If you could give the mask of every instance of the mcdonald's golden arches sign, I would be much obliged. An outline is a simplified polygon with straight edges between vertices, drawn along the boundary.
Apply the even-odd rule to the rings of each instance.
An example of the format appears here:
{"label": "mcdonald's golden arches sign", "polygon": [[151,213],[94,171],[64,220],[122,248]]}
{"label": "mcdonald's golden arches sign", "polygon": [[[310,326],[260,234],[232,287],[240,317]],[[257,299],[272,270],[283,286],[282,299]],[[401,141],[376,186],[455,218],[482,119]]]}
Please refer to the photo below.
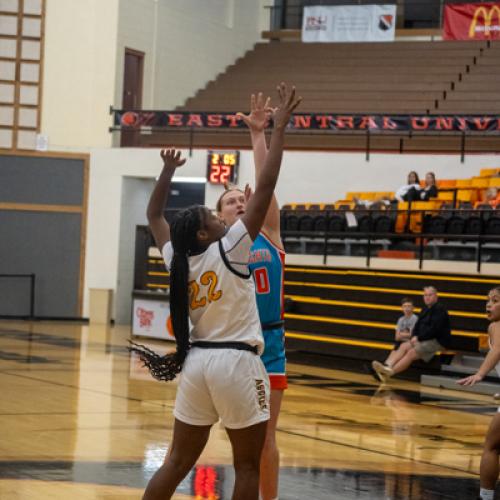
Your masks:
{"label": "mcdonald's golden arches sign", "polygon": [[446,40],[500,40],[500,3],[477,3],[475,4],[449,4],[445,6],[444,14],[443,37]]}

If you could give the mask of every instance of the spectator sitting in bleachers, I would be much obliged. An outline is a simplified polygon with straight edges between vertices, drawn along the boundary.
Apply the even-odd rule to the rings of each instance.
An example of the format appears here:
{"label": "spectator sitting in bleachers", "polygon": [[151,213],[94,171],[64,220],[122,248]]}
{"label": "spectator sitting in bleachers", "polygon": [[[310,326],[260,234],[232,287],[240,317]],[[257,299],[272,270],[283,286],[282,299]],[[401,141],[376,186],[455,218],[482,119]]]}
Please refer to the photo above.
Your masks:
{"label": "spectator sitting in bleachers", "polygon": [[373,200],[367,200],[354,197],[353,200],[355,204],[355,208],[367,208],[373,210],[384,210],[391,205],[391,200],[385,197],[381,198],[377,198]]}
{"label": "spectator sitting in bleachers", "polygon": [[491,187],[484,191],[484,196],[482,200],[476,202],[475,207],[476,208],[481,205],[489,205],[493,208],[496,208],[500,203],[500,194],[497,188]]}
{"label": "spectator sitting in bleachers", "polygon": [[414,314],[414,304],[412,299],[405,297],[401,302],[401,307],[403,314],[398,320],[396,326],[394,348],[385,362],[385,365],[389,366],[393,366],[398,356],[397,351],[403,342],[410,341],[414,327],[418,319],[417,315]]}
{"label": "spectator sitting in bleachers", "polygon": [[448,312],[442,304],[438,302],[438,296],[437,289],[432,286],[425,286],[423,297],[425,306],[419,315],[418,320],[413,329],[410,341],[403,342],[393,357],[391,366],[385,365],[377,361],[372,362],[372,366],[381,382],[385,382],[391,377],[404,371],[409,368],[413,361],[420,359],[428,363],[437,352],[443,350],[449,346],[451,342],[451,330]]}
{"label": "spectator sitting in bleachers", "polygon": [[407,201],[416,201],[420,199],[420,194],[421,189],[420,182],[418,175],[415,171],[412,171],[408,174],[407,183],[396,190],[395,196],[396,200],[400,202]]}
{"label": "spectator sitting in bleachers", "polygon": [[437,189],[435,174],[432,172],[428,172],[425,177],[425,183],[424,187],[420,190],[419,195],[419,201],[427,201],[432,198],[436,198],[438,194],[438,187]]}

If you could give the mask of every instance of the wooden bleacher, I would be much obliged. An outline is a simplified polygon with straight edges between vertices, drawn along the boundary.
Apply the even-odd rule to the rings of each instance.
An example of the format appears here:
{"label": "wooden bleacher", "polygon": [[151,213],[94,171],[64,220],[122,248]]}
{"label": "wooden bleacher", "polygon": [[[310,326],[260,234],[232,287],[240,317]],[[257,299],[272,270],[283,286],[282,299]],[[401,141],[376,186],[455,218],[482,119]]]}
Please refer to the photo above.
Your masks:
{"label": "wooden bleacher", "polygon": [[[294,83],[303,98],[300,112],[429,114],[436,113],[500,113],[500,43],[479,41],[467,42],[416,42],[333,44],[304,44],[299,41],[259,43],[177,109],[184,111],[230,112],[247,111],[250,93],[261,91],[267,95],[276,96],[275,85],[282,80]],[[141,135],[140,140],[142,146],[158,146],[167,143],[181,147],[191,144],[195,147],[250,147],[250,141],[246,130],[196,132],[192,138],[187,132],[174,131]],[[413,134],[385,135],[372,134],[370,148],[374,151],[423,151],[456,152],[461,150],[461,134],[433,136]],[[359,150],[366,148],[366,138],[362,135],[313,134],[287,134],[285,147],[301,149]],[[500,152],[500,137],[467,137],[465,152]]]}

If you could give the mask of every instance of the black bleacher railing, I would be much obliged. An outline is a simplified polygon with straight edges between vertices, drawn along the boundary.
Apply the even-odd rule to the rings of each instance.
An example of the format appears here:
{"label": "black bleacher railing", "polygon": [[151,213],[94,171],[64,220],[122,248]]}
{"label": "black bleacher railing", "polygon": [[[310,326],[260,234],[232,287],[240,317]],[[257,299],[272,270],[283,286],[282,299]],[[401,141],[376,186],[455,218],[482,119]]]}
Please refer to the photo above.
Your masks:
{"label": "black bleacher railing", "polygon": [[17,318],[22,317],[28,319],[35,319],[35,294],[36,274],[33,273],[29,274],[0,274],[0,278],[15,279],[29,279],[30,283],[29,302],[29,315],[5,315],[0,310],[0,318]]}
{"label": "black bleacher railing", "polygon": [[370,267],[372,257],[377,256],[380,250],[413,253],[419,262],[419,269],[423,269],[423,260],[428,259],[439,259],[441,250],[441,259],[448,260],[476,261],[478,273],[484,260],[500,263],[500,209],[484,208],[457,208],[450,204],[441,209],[411,210],[372,210],[363,208],[359,209],[317,210],[281,210],[281,225],[283,242],[288,253],[304,253],[322,255],[324,265],[330,255],[362,256],[366,258],[366,266]]}

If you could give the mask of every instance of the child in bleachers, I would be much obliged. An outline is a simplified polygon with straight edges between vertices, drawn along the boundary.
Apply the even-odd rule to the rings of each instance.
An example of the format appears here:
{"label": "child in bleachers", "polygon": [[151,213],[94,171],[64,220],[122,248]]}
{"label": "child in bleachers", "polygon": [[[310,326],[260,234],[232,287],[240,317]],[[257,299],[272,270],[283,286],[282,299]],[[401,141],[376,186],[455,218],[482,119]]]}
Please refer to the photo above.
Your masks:
{"label": "child in bleachers", "polygon": [[396,352],[402,343],[410,340],[413,329],[418,319],[417,315],[414,314],[414,304],[412,299],[406,297],[401,300],[401,307],[403,314],[398,320],[396,326],[394,348],[385,362],[385,365],[392,367],[394,363],[393,362],[396,358]]}

